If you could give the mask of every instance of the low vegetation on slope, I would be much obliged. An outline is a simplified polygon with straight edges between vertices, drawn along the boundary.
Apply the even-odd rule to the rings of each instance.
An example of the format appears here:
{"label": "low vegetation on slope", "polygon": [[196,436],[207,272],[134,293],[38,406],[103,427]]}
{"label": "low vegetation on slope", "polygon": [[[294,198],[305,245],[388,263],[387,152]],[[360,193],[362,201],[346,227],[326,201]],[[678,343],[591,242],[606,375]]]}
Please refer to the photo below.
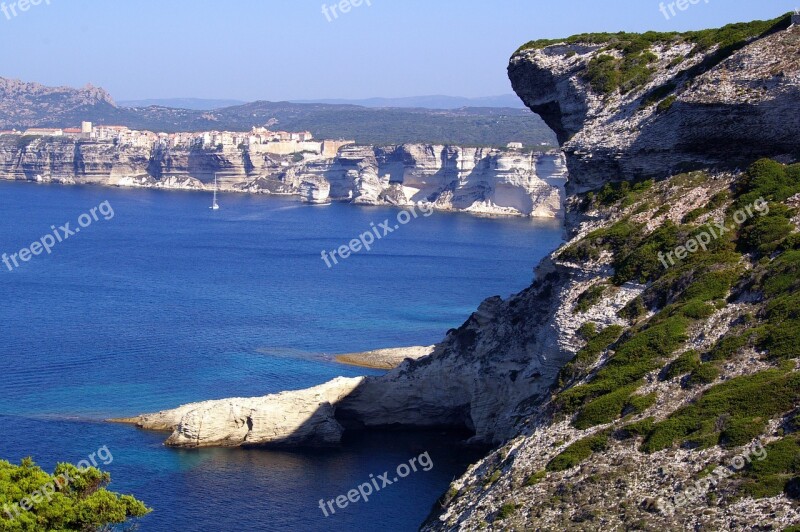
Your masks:
{"label": "low vegetation on slope", "polygon": [[[709,57],[685,73],[688,79],[723,60],[755,38],[788,27],[790,23],[790,14],[772,20],[731,24],[721,28],[687,32],[605,33],[590,33],[575,35],[565,39],[543,39],[532,41],[522,46],[517,52],[534,49],[540,49],[557,44],[578,45],[591,45],[599,47],[598,53],[588,61],[583,76],[597,93],[608,95],[618,90],[624,94],[643,86],[651,81],[655,72],[653,65],[659,58],[653,51],[656,46],[672,47],[683,44],[693,45],[687,57],[713,51]],[[678,86],[673,83],[656,89],[647,99],[651,102],[663,101]],[[667,66],[672,67],[679,66],[686,57],[680,56]],[[665,104],[662,110],[669,106]]]}
{"label": "low vegetation on slope", "polygon": [[[460,495],[471,501],[480,493],[479,513],[486,528],[617,529],[655,530],[661,527],[709,529],[747,528],[748,519],[761,519],[764,529],[781,530],[800,518],[800,225],[800,164],[788,165],[764,159],[738,175],[697,172],[675,176],[667,181],[612,184],[583,196],[580,209],[593,230],[587,231],[557,252],[556,261],[565,267],[604,273],[582,282],[585,289],[571,302],[580,348],[573,360],[562,369],[551,396],[531,419],[526,434],[509,442],[475,468],[476,486],[459,484],[451,491],[449,504],[460,508]],[[625,289],[633,294],[618,306],[617,324],[608,325],[606,304]],[[690,488],[707,478],[714,478],[710,488],[692,493]],[[754,446],[763,450],[758,459],[752,457]],[[729,466],[744,455],[740,468]],[[708,477],[722,468],[724,475]]]}
{"label": "low vegetation on slope", "polygon": [[[640,437],[642,454],[678,447],[689,449],[742,447],[765,434],[769,422],[791,414],[800,404],[800,374],[796,369],[800,351],[800,237],[796,225],[800,193],[800,167],[761,159],[729,187],[713,196],[707,204],[689,212],[679,224],[667,219],[649,230],[640,213],[652,205],[648,192],[654,183],[608,185],[604,190],[584,197],[584,209],[617,209],[624,214],[618,222],[593,232],[560,251],[560,260],[577,262],[597,260],[603,253],[611,253],[614,270],[611,284],[644,283],[647,289],[621,312],[633,325],[625,331],[615,325],[598,333],[593,323],[581,329],[587,345],[561,373],[561,389],[554,398],[555,411],[582,431],[604,425],[604,429],[572,444],[551,460],[547,470],[559,471],[579,465],[596,452],[605,450],[612,434],[620,439]],[[769,461],[750,467],[741,477],[738,494],[763,497],[786,493],[800,498],[800,448],[794,420],[781,430],[786,434],[771,445],[776,451]],[[651,417],[626,425],[626,420],[648,410],[656,401],[655,394],[641,395],[639,391],[655,373],[664,381],[679,379],[685,389],[705,387],[695,399],[659,420]],[[739,301],[750,301],[756,311],[736,319],[729,330],[704,353],[687,347],[688,331],[703,326],[709,318]],[[720,371],[745,353],[758,357],[767,369],[719,382]],[[698,236],[708,230],[714,213],[722,214],[727,232],[715,238]],[[692,240],[706,243],[677,261],[673,249]],[[673,178],[691,188],[709,178],[700,173]],[[594,364],[603,351],[606,358],[598,367]],[[654,217],[665,214],[669,207],[655,210]]]}

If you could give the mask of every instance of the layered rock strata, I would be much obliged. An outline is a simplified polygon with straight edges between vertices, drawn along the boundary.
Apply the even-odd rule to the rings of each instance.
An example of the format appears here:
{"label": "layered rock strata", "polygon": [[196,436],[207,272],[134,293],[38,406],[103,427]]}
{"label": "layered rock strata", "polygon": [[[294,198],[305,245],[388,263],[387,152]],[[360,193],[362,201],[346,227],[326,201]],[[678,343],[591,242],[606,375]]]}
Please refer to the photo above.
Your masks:
{"label": "layered rock strata", "polygon": [[430,203],[438,210],[468,212],[477,214],[552,217],[560,216],[563,211],[563,190],[566,179],[566,166],[560,153],[544,153],[434,145],[407,145],[383,147],[344,146],[326,141],[318,152],[276,154],[257,145],[250,148],[227,146],[212,150],[170,148],[158,143],[149,148],[55,137],[25,137],[6,135],[0,138],[0,179],[61,183],[183,189],[208,189],[217,173],[222,191],[293,195],[314,204],[343,201],[361,205],[384,205],[407,206]]}

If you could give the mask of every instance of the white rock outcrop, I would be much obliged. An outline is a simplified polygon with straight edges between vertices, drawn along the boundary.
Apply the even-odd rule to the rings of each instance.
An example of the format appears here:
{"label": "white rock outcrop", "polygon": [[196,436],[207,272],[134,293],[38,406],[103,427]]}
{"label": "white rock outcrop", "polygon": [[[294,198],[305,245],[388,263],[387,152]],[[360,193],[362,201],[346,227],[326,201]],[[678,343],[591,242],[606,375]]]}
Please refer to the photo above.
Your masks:
{"label": "white rock outcrop", "polygon": [[165,444],[175,447],[192,448],[214,446],[325,446],[339,443],[344,429],[334,417],[335,405],[344,397],[350,394],[363,383],[363,378],[339,378],[322,385],[304,390],[286,392],[254,398],[236,398],[189,404],[170,410],[128,419],[112,420],[118,422],[135,424],[143,429],[173,432]]}

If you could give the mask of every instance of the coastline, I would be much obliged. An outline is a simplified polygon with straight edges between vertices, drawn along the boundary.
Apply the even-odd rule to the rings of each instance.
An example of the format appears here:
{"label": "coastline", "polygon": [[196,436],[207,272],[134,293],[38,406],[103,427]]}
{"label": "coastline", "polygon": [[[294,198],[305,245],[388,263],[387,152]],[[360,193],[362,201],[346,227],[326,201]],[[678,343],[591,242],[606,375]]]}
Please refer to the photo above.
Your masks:
{"label": "coastline", "polygon": [[335,355],[335,360],[339,363],[347,365],[373,369],[386,370],[390,370],[395,368],[402,364],[406,359],[411,359],[415,360],[432,354],[437,345],[429,346],[418,346],[395,348],[380,349],[364,352]]}
{"label": "coastline", "polygon": [[[21,183],[39,186],[94,187],[136,191],[147,190],[165,192],[198,193],[203,194],[212,192],[214,188],[183,186],[171,186],[124,184],[115,184],[95,182],[74,182],[51,180],[43,180],[17,179],[0,176],[0,183]],[[251,190],[219,187],[218,194],[225,194],[248,195],[287,198],[307,206],[330,206],[334,204],[342,204],[365,207],[390,208],[396,210],[401,210],[420,205],[419,203],[409,204],[379,203],[355,203],[351,200],[346,198],[333,198],[324,203],[313,202],[305,200],[302,194],[295,192],[275,192],[263,190]],[[486,212],[477,210],[444,208],[433,205],[434,212],[441,214],[461,214],[483,219],[524,219],[538,221],[552,220],[563,224],[565,217],[564,204],[555,215],[545,215],[527,214],[519,212]]]}

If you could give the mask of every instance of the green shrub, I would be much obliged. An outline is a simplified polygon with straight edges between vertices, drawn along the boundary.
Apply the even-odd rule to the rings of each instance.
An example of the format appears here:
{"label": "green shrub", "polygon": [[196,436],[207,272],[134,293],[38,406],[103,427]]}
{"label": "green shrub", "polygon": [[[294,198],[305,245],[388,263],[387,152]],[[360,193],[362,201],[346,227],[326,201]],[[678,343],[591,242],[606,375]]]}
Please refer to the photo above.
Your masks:
{"label": "green shrub", "polygon": [[681,311],[684,316],[697,320],[705,319],[713,315],[716,310],[713,306],[706,303],[699,299],[693,299],[682,306]]}
{"label": "green shrub", "polygon": [[593,90],[602,94],[610,94],[619,88],[622,77],[619,68],[620,61],[608,54],[601,54],[591,59],[588,65],[584,77],[590,84]]}
{"label": "green shrub", "polygon": [[641,296],[638,296],[619,311],[618,314],[620,318],[625,319],[632,322],[647,314],[648,310]]}
{"label": "green shrub", "polygon": [[692,210],[683,217],[682,223],[686,224],[691,223],[710,211],[707,207],[701,207]]}
{"label": "green shrub", "polygon": [[758,348],[768,352],[769,359],[795,359],[800,357],[800,320],[795,319],[776,324],[771,323],[764,328],[764,333],[758,343]]}
{"label": "green shrub", "polygon": [[588,342],[597,336],[598,332],[596,323],[587,321],[578,329],[577,334],[582,338]]}
{"label": "green shrub", "polygon": [[648,93],[644,98],[644,101],[641,107],[642,108],[648,107],[664,99],[677,89],[677,84],[674,82],[670,82],[655,88]]}
{"label": "green shrub", "polygon": [[760,478],[756,481],[752,480],[748,480],[743,482],[740,489],[745,495],[755,499],[775,497],[783,492],[788,480],[776,474],[772,476],[765,476]]}
{"label": "green shrub", "polygon": [[594,324],[588,322],[578,331],[581,335],[588,339],[587,345],[577,353],[574,359],[565,365],[558,376],[562,386],[567,382],[583,375],[586,370],[594,364],[598,356],[620,338],[623,331],[621,326],[613,325],[608,327],[597,333]]}
{"label": "green shrub", "polygon": [[733,285],[739,278],[739,274],[734,270],[718,270],[699,274],[696,279],[685,291],[680,298],[684,301],[695,300],[706,302],[726,298],[730,292]]}
{"label": "green shrub", "polygon": [[787,208],[782,206],[773,206],[770,212],[767,216],[752,219],[743,227],[739,241],[741,248],[745,251],[757,251],[762,254],[768,254],[778,250],[786,239],[794,231],[794,226],[790,219],[791,214]]}
{"label": "green shrub", "polygon": [[514,515],[517,509],[517,505],[512,503],[507,503],[502,505],[498,511],[496,519],[499,520],[503,520]]}
{"label": "green shrub", "polygon": [[781,247],[781,251],[800,250],[800,233],[793,233],[786,238],[783,243]]}
{"label": "green shrub", "polygon": [[745,480],[741,486],[741,491],[746,495],[756,498],[776,496],[787,490],[788,484],[800,474],[800,438],[796,435],[792,435],[771,443],[765,446],[765,458],[761,460],[751,460],[744,472]]}
{"label": "green shrub", "polygon": [[685,56],[681,55],[680,55],[671,60],[669,64],[668,63],[668,68],[673,68],[681,64],[685,61]]}
{"label": "green shrub", "polygon": [[574,443],[568,447],[547,464],[546,469],[548,471],[555,472],[567,470],[580,464],[595,452],[599,452],[607,449],[608,439],[608,434],[604,432],[593,436],[587,437]]}
{"label": "green shrub", "polygon": [[677,100],[677,95],[670,95],[659,103],[657,107],[657,113],[664,113],[668,111],[674,104]]}
{"label": "green shrub", "polygon": [[639,387],[640,383],[635,384],[620,388],[610,393],[601,396],[589,402],[581,409],[573,423],[576,428],[583,430],[613,421],[620,417],[633,392]]}
{"label": "green shrub", "polygon": [[761,418],[754,419],[748,418],[736,418],[728,422],[720,435],[720,444],[730,448],[739,447],[748,444],[761,435],[762,435],[766,427],[766,421]]}
{"label": "green shrub", "polygon": [[547,470],[541,470],[529,476],[524,482],[524,486],[531,486],[535,485],[539,483],[546,478],[547,474]]}
{"label": "green shrub", "polygon": [[[120,495],[109,491],[105,488],[110,482],[110,475],[92,467],[82,471],[70,464],[58,464],[53,475],[47,474],[30,459],[24,459],[19,466],[0,460],[0,504],[13,508],[35,492],[42,493],[41,489],[48,485],[56,486],[56,493],[50,497],[44,497],[28,511],[21,510],[13,521],[7,513],[0,513],[0,530],[20,531],[31,530],[83,531],[104,528],[146,515],[151,511],[143,503],[128,495]],[[70,479],[70,483],[64,484],[64,476]]]}
{"label": "green shrub", "polygon": [[712,350],[706,354],[705,358],[710,361],[723,360],[727,360],[740,351],[744,347],[748,345],[750,337],[748,333],[739,333],[739,334],[725,337],[718,341]]}
{"label": "green shrub", "polygon": [[604,95],[610,94],[618,89],[623,93],[627,93],[648,83],[652,78],[654,71],[649,65],[657,60],[657,56],[648,50],[650,43],[638,39],[627,44],[622,47],[623,55],[621,59],[608,54],[600,54],[590,60],[583,77],[590,83],[593,90]]}
{"label": "green shrub", "polygon": [[712,196],[707,205],[707,209],[710,211],[721,207],[729,201],[731,197],[729,190],[724,190]]}
{"label": "green shrub", "polygon": [[645,436],[651,433],[655,424],[655,417],[649,417],[642,420],[626,425],[618,432],[623,439],[627,439],[638,436]]}
{"label": "green shrub", "polygon": [[684,353],[669,365],[663,374],[663,380],[670,380],[675,378],[692,372],[701,366],[701,361],[699,353],[695,350],[691,350]]}
{"label": "green shrub", "polygon": [[711,363],[706,363],[701,365],[692,372],[687,381],[686,385],[691,388],[692,387],[700,386],[712,383],[718,379],[721,371],[716,366]]}
{"label": "green shrub", "polygon": [[601,300],[606,290],[607,286],[601,282],[590,287],[578,297],[574,311],[576,313],[585,313],[597,303]]}
{"label": "green shrub", "polygon": [[657,402],[658,397],[657,393],[654,392],[646,395],[632,395],[628,400],[626,405],[623,410],[623,414],[640,414],[649,408]]}
{"label": "green shrub", "polygon": [[737,183],[735,189],[736,199],[735,208],[743,208],[754,203],[761,198],[774,202],[782,202],[800,191],[800,181],[797,177],[797,165],[787,166],[769,159],[761,159],[750,166],[742,178]]}
{"label": "green shrub", "polygon": [[580,351],[586,356],[591,357],[595,357],[607,349],[615,342],[619,339],[623,332],[623,327],[616,325],[612,325],[607,327],[590,339],[586,346]]}
{"label": "green shrub", "polygon": [[787,292],[796,290],[800,288],[800,251],[793,250],[784,252],[771,263],[764,273],[762,287],[766,295],[772,297],[781,295]]}

